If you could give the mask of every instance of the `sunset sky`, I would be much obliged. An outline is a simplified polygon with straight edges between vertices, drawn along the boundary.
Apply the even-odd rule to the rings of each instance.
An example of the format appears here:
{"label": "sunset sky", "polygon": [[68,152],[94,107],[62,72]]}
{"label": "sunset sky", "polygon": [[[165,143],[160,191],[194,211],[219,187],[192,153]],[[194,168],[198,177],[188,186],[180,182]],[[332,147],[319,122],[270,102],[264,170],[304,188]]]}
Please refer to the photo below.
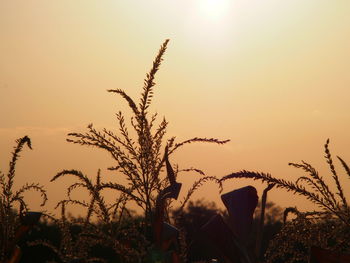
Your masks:
{"label": "sunset sky", "polygon": [[[137,101],[141,92],[144,79],[161,44],[169,37],[170,42],[156,80],[155,95],[151,110],[169,121],[168,138],[175,135],[179,141],[197,136],[232,140],[227,145],[192,144],[179,150],[170,160],[183,168],[193,167],[200,168],[210,175],[220,177],[243,169],[270,173],[276,177],[292,180],[304,172],[288,166],[288,162],[310,161],[324,177],[331,178],[324,159],[323,146],[327,138],[331,139],[330,147],[334,156],[339,155],[350,162],[350,48],[350,1],[300,0],[184,0],[38,1],[1,1],[0,7],[0,171],[7,172],[12,150],[16,139],[27,135],[32,139],[33,151],[25,148],[18,163],[15,189],[27,182],[39,182],[48,190],[49,202],[45,209],[52,211],[56,202],[65,198],[66,187],[74,180],[63,178],[54,183],[48,182],[56,173],[64,169],[78,169],[93,178],[100,167],[105,180],[118,180],[119,176],[105,170],[114,163],[109,155],[101,150],[71,144],[65,141],[68,132],[84,132],[88,124],[93,122],[96,127],[116,129],[117,125],[114,113],[120,110],[130,116],[129,109],[123,99],[105,90],[121,88]],[[283,207],[296,205],[302,209],[316,209],[308,201],[281,190],[272,189],[268,198]],[[195,194],[194,199],[203,198],[220,203],[217,187],[210,183]],[[256,186],[260,195],[263,184],[246,180],[225,182],[225,192],[250,184]],[[184,183],[183,194],[199,176],[195,174],[184,174],[177,179]],[[32,209],[38,209],[38,193],[31,192],[26,195]],[[112,199],[116,193],[106,192],[106,198]],[[348,185],[345,176],[340,180]]]}

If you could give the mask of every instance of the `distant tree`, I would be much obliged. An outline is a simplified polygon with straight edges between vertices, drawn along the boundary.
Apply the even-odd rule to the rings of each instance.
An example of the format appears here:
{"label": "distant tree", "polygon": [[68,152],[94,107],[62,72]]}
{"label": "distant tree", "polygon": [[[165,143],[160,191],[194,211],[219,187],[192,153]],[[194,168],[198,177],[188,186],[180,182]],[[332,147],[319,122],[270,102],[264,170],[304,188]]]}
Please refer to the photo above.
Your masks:
{"label": "distant tree", "polygon": [[[176,222],[178,227],[184,231],[186,235],[187,249],[187,255],[189,262],[193,261],[206,260],[213,258],[217,258],[220,256],[208,241],[201,231],[201,227],[209,221],[215,214],[219,213],[223,215],[224,219],[228,220],[228,216],[227,212],[217,207],[217,205],[213,202],[209,202],[203,199],[195,201],[190,201],[183,211],[179,210],[173,211],[172,216],[177,219]],[[261,261],[267,249],[269,242],[279,231],[281,229],[283,217],[283,209],[271,201],[266,203],[265,220],[262,243],[261,256]],[[256,236],[260,214],[261,203],[259,202],[254,214],[253,229],[248,243],[250,250],[254,250]]]}
{"label": "distant tree", "polygon": [[189,201],[187,205],[183,210],[179,209],[172,211],[172,217],[176,219],[176,226],[180,228],[184,232],[186,237],[187,253],[187,258],[189,262],[203,260],[217,257],[216,256],[216,252],[200,231],[201,227],[209,221],[211,217],[212,217],[219,212],[225,213],[216,206],[215,202],[209,202],[202,199],[194,201]]}
{"label": "distant tree", "polygon": [[[265,209],[265,221],[264,219],[265,225],[274,224],[277,222],[281,222],[282,224],[283,218],[283,208],[282,208],[272,201],[268,201],[266,204]],[[259,218],[261,209],[261,203],[259,200],[259,202],[256,209],[254,213],[254,217],[255,219]]]}
{"label": "distant tree", "polygon": [[[283,220],[283,209],[272,201],[266,202],[265,211],[265,215],[264,226],[262,236],[262,243],[259,258],[260,261],[265,261],[265,254],[268,248],[270,242],[282,228]],[[256,243],[257,230],[258,228],[260,218],[261,206],[261,202],[259,202],[254,214],[253,228],[251,237],[250,238],[250,248],[253,249]]]}

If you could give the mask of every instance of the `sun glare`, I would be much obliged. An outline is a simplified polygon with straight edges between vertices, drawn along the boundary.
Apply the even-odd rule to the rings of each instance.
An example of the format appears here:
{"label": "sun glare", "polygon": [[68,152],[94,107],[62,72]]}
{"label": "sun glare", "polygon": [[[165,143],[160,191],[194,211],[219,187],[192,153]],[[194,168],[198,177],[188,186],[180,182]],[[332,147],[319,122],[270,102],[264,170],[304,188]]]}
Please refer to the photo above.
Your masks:
{"label": "sun glare", "polygon": [[200,15],[205,19],[216,21],[219,21],[224,19],[228,16],[230,7],[230,1],[228,0],[201,0],[199,1],[198,2]]}
{"label": "sun glare", "polygon": [[190,11],[188,14],[186,25],[186,31],[188,32],[188,36],[192,43],[195,43],[200,50],[207,52],[210,50],[210,54],[217,54],[217,52],[224,52],[224,45],[230,45],[230,41],[228,38],[230,30],[231,31],[234,24],[232,20],[233,16],[233,5],[231,0],[197,0],[192,2]]}

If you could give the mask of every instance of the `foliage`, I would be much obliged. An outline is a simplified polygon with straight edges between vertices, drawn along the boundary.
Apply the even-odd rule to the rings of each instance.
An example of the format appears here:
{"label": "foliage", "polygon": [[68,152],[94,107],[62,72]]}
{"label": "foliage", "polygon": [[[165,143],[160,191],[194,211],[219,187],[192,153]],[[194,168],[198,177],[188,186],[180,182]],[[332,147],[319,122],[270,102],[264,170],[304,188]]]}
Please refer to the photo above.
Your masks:
{"label": "foliage", "polygon": [[[21,187],[17,191],[13,190],[14,181],[16,173],[16,166],[20,153],[26,144],[31,150],[31,142],[29,136],[25,136],[15,141],[18,144],[14,147],[14,151],[12,153],[12,158],[9,164],[9,172],[5,175],[0,170],[0,183],[1,187],[0,204],[0,262],[7,258],[12,251],[8,251],[15,236],[15,232],[20,223],[20,218],[23,217],[25,212],[28,211],[28,207],[23,195],[26,191],[31,190],[37,191],[41,194],[42,200],[41,207],[46,203],[47,199],[46,191],[38,184],[30,183],[32,184],[26,184]],[[20,206],[19,216],[16,214],[14,205],[17,201]]]}
{"label": "foliage", "polygon": [[[278,222],[282,222],[283,220],[283,212],[282,208],[272,201],[267,201],[266,204],[265,221],[264,219],[265,224],[269,225],[270,224],[274,224]],[[261,210],[261,202],[260,200],[254,212],[254,218],[256,219],[260,216]]]}
{"label": "foliage", "polygon": [[[221,183],[228,179],[239,178],[249,178],[275,184],[277,188],[282,188],[305,197],[321,208],[321,211],[301,213],[295,208],[286,208],[285,217],[289,211],[297,214],[297,218],[294,220],[285,224],[281,231],[276,237],[270,245],[266,255],[269,262],[306,262],[309,250],[312,245],[330,249],[341,252],[345,251],[350,252],[350,247],[346,241],[349,240],[350,212],[350,208],[345,196],[344,191],[335,168],[329,148],[329,140],[326,141],[325,148],[325,157],[331,172],[331,176],[333,180],[337,191],[333,192],[323,179],[312,165],[304,161],[299,164],[293,163],[289,163],[291,166],[302,169],[308,174],[305,176],[301,176],[294,182],[276,178],[267,173],[243,171],[233,173],[222,178]],[[350,170],[346,162],[341,158],[337,156],[347,176],[350,176]]]}
{"label": "foliage", "polygon": [[[188,245],[187,250],[187,259],[191,262],[201,260],[208,260],[214,258],[220,258],[220,256],[207,239],[201,232],[201,227],[211,219],[217,213],[223,215],[225,221],[230,221],[227,212],[217,207],[214,202],[209,202],[202,200],[189,201],[184,210],[177,209],[172,212],[173,217],[177,219],[177,225],[186,235],[186,241]],[[282,208],[271,202],[266,202],[266,217],[262,239],[262,255],[267,251],[268,243],[276,234],[281,228],[283,213]],[[252,233],[248,241],[248,247],[250,251],[254,251],[260,220],[261,203],[260,201],[254,214],[254,219],[252,229]]]}
{"label": "foliage", "polygon": [[332,218],[329,214],[308,212],[302,213],[293,208],[293,212],[297,214],[297,217],[291,221],[285,223],[285,224],[281,230],[272,240],[266,253],[267,262],[275,263],[276,262],[297,263],[308,262],[309,250],[311,246],[321,247],[333,251],[350,253],[349,241],[350,237],[350,229],[337,218]]}
{"label": "foliage", "polygon": [[[61,219],[56,222],[60,226],[62,238],[59,247],[55,247],[43,240],[32,245],[46,245],[56,252],[62,262],[70,262],[71,260],[87,258],[92,261],[97,261],[87,251],[98,244],[112,248],[122,262],[141,262],[152,247],[152,230],[150,229],[157,198],[160,192],[170,185],[168,177],[162,175],[165,160],[179,148],[187,144],[198,142],[203,142],[223,144],[230,140],[223,141],[213,138],[202,138],[196,137],[180,142],[175,142],[175,137],[164,140],[168,123],[164,118],[156,129],[157,114],[149,115],[148,111],[152,101],[155,75],[159,69],[169,41],[167,39],[162,45],[145,80],[140,100],[138,104],[121,89],[107,91],[120,95],[127,103],[132,112],[130,123],[133,132],[129,134],[129,129],[126,124],[124,115],[120,110],[116,115],[119,126],[118,133],[107,129],[97,130],[90,124],[86,133],[69,133],[67,141],[82,145],[93,146],[105,150],[110,153],[116,164],[108,169],[125,176],[128,184],[119,184],[120,180],[113,182],[103,182],[100,171],[98,171],[95,182],[78,170],[64,170],[56,174],[50,181],[54,181],[66,176],[73,176],[78,180],[67,188],[67,198],[56,205],[62,207]],[[181,172],[195,172],[203,176],[193,184],[181,203],[182,209],[195,191],[208,180],[218,182],[218,178],[211,176],[205,176],[204,172],[195,168],[179,169],[177,165],[174,172],[176,177]],[[79,205],[87,209],[87,214],[79,221],[69,222],[65,216],[64,210],[67,204]],[[140,221],[130,220],[131,214],[127,205],[131,202],[136,203],[144,212],[144,218]],[[91,197],[88,201],[73,199],[71,193],[78,189],[86,189]],[[107,189],[117,191],[117,197],[113,204],[107,204],[101,192]],[[81,232],[73,237],[69,228],[73,224],[78,224],[81,228]],[[170,201],[166,201],[165,210],[169,213]],[[97,217],[99,225],[92,223],[92,217]],[[84,246],[77,246],[82,242]],[[124,224],[132,221],[132,224]]]}
{"label": "foliage", "polygon": [[[93,214],[97,216],[99,220],[106,224],[110,223],[113,219],[114,220],[120,221],[124,214],[125,213],[131,213],[126,207],[126,203],[127,199],[125,193],[117,197],[115,203],[107,205],[102,194],[102,190],[108,189],[119,190],[126,192],[127,190],[120,185],[111,183],[105,183],[101,181],[101,174],[100,170],[98,171],[95,184],[85,175],[81,172],[76,170],[63,170],[51,179],[51,183],[61,177],[69,175],[77,177],[79,181],[70,185],[67,189],[67,195],[68,199],[59,202],[56,207],[61,205],[72,204],[79,205],[87,208],[87,212],[86,216],[84,220],[86,223],[90,223],[90,219]],[[79,189],[80,188],[85,188],[88,192],[91,197],[89,203],[71,198],[71,194],[73,190]]]}
{"label": "foliage", "polygon": [[[282,226],[283,216],[283,209],[272,201],[266,202],[265,209],[264,223],[261,229],[261,211],[262,205],[260,200],[254,214],[254,218],[252,230],[252,234],[248,242],[248,246],[251,251],[255,250],[256,256],[261,262],[265,262],[265,254],[268,248],[270,242],[276,235],[280,231]],[[257,246],[259,246],[259,250],[257,250]]]}
{"label": "foliage", "polygon": [[[29,242],[29,246],[41,246],[45,247],[49,249],[53,252],[55,256],[55,260],[52,262],[56,262],[56,258],[60,262],[64,263],[68,263],[76,261],[81,262],[104,262],[102,259],[98,258],[91,257],[91,250],[94,244],[98,244],[98,240],[90,234],[90,226],[85,226],[85,228],[79,228],[79,221],[74,222],[69,222],[66,218],[64,214],[64,205],[62,205],[62,215],[61,219],[50,218],[55,226],[57,226],[59,230],[60,236],[59,244],[55,245],[49,240],[39,239]],[[78,229],[76,228],[78,225]]]}
{"label": "foliage", "polygon": [[173,211],[172,212],[172,217],[176,219],[176,225],[185,233],[187,246],[186,249],[187,258],[190,262],[200,260],[214,258],[217,256],[215,251],[205,237],[201,234],[201,227],[209,221],[213,216],[219,212],[223,213],[225,212],[218,208],[214,202],[208,202],[203,200],[189,201],[187,205],[184,209],[179,208]]}
{"label": "foliage", "polygon": [[[304,196],[312,202],[320,207],[325,213],[329,213],[337,218],[350,227],[350,208],[346,200],[344,192],[339,180],[338,175],[333,164],[332,157],[329,150],[329,140],[326,141],[325,148],[325,156],[326,160],[329,165],[332,175],[334,181],[337,189],[336,193],[332,192],[330,188],[312,165],[304,161],[300,164],[292,163],[288,164],[294,167],[300,168],[307,172],[307,176],[301,176],[294,182],[276,178],[267,173],[244,171],[236,172],[223,177],[220,181],[222,182],[229,179],[238,178],[251,178],[255,180],[260,180],[269,183],[274,183],[277,188],[282,188],[295,193],[296,194]],[[347,175],[350,176],[350,169],[344,160],[339,157],[337,157],[341,163]]]}
{"label": "foliage", "polygon": [[117,223],[111,223],[107,225],[102,222],[98,223],[88,223],[82,218],[66,218],[63,203],[61,203],[61,218],[58,220],[53,218],[51,224],[58,227],[60,235],[58,243],[54,244],[51,240],[37,239],[29,243],[30,246],[42,246],[50,249],[55,255],[58,261],[63,263],[76,262],[140,262],[146,252],[144,245],[148,245],[145,240],[140,240],[138,225],[138,220],[129,218],[129,223],[118,227]]}
{"label": "foliage", "polygon": [[[141,231],[143,225],[138,220],[132,219],[132,213],[126,207],[126,201],[125,194],[120,195],[112,205],[106,203],[102,194],[102,190],[107,189],[115,189],[112,183],[102,183],[100,171],[98,171],[95,184],[85,175],[82,172],[74,170],[64,170],[51,179],[52,182],[65,175],[69,175],[77,177],[79,181],[73,184],[67,188],[67,199],[58,202],[56,207],[61,207],[61,220],[55,220],[55,224],[59,226],[61,237],[60,245],[58,247],[52,246],[49,242],[42,240],[31,245],[43,245],[51,248],[58,256],[61,262],[68,262],[78,259],[83,259],[87,262],[97,262],[104,261],[103,258],[94,256],[92,252],[97,247],[103,247],[123,262],[135,262],[135,258],[141,259],[145,257],[147,251],[148,243]],[[68,204],[84,206],[87,210],[86,216],[78,219],[65,217],[65,208]],[[81,188],[85,188],[89,191],[90,198],[89,202],[82,200],[71,199],[71,195],[72,191]],[[98,223],[90,221],[93,215],[97,216]],[[73,227],[78,227],[80,232],[73,234],[72,232]]]}
{"label": "foliage", "polygon": [[[169,41],[167,39],[162,45],[153,63],[151,70],[146,76],[143,89],[140,100],[138,104],[121,89],[109,90],[107,91],[120,95],[128,103],[133,115],[130,121],[131,127],[134,132],[133,135],[129,133],[123,113],[120,110],[116,115],[119,125],[119,135],[112,131],[105,129],[98,131],[90,124],[86,133],[68,133],[69,137],[66,141],[78,144],[92,146],[108,151],[116,162],[116,166],[109,168],[125,176],[128,181],[128,186],[110,182],[109,187],[117,190],[123,193],[126,200],[132,200],[145,211],[146,219],[151,219],[151,213],[155,206],[157,196],[161,191],[169,185],[168,178],[160,176],[165,160],[162,150],[166,144],[169,156],[179,148],[186,144],[197,142],[206,142],[210,143],[223,144],[230,140],[226,140],[222,141],[214,138],[201,138],[197,137],[176,143],[175,136],[165,141],[164,138],[168,124],[164,117],[156,129],[154,126],[157,118],[157,114],[149,115],[148,111],[152,101],[155,75],[159,69]],[[198,169],[190,169],[191,171],[200,172]]]}

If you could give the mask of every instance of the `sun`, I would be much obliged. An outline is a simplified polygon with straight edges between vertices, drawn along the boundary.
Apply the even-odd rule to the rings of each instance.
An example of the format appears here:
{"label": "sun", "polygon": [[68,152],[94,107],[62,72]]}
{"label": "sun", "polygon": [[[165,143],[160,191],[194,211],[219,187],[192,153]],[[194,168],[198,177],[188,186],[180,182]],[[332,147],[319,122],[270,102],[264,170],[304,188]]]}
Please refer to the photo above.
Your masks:
{"label": "sun", "polygon": [[198,3],[199,13],[202,17],[203,19],[210,20],[214,22],[218,22],[226,19],[229,14],[230,6],[230,0],[199,0]]}
{"label": "sun", "polygon": [[224,52],[226,46],[231,45],[232,41],[229,39],[230,33],[234,28],[234,6],[231,0],[195,0],[191,1],[190,10],[186,18],[186,34],[193,44],[197,45],[197,50],[201,50],[207,52],[210,50],[210,54],[216,55],[219,52]]}

